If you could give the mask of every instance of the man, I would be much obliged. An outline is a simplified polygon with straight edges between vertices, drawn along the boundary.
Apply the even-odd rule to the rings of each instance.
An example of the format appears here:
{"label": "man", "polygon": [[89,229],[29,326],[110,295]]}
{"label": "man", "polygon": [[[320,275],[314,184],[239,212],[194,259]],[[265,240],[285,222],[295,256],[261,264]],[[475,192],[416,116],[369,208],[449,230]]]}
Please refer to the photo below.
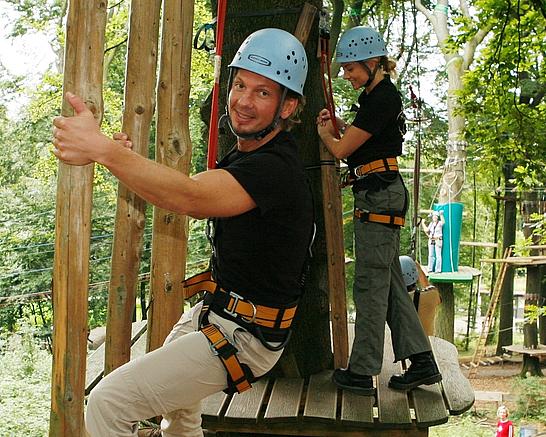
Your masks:
{"label": "man", "polygon": [[293,137],[287,132],[300,105],[307,69],[307,61],[304,48],[294,36],[279,29],[263,29],[250,35],[241,46],[230,65],[230,90],[227,103],[229,126],[237,137],[237,145],[219,164],[219,168],[189,177],[144,158],[124,146],[125,136],[119,135],[113,141],[101,133],[92,115],[79,97],[67,93],[67,100],[74,107],[75,117],[54,119],[54,154],[67,164],[80,165],[95,162],[103,164],[121,181],[140,196],[159,207],[197,218],[214,217],[212,280],[204,277],[205,301],[183,315],[166,340],[164,346],[115,370],[102,380],[90,394],[85,425],[91,437],[137,436],[137,421],[162,414],[162,436],[201,436],[200,400],[219,391],[245,391],[254,379],[268,372],[278,359],[288,338],[289,329],[301,291],[301,281],[312,233],[312,203],[304,172]]}

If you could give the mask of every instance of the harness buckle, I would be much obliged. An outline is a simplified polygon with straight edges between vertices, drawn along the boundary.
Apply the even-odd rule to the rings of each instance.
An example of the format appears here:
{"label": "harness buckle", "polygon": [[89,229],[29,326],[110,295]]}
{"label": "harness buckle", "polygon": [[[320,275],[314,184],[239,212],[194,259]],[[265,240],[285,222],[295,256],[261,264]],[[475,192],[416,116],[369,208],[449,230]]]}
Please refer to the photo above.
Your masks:
{"label": "harness buckle", "polygon": [[[246,300],[241,296],[231,291],[227,294],[233,299],[233,304],[229,305],[223,308],[223,311],[229,315],[234,318],[240,317],[242,319],[246,322],[250,323],[254,323],[257,313],[257,309],[255,305],[250,301]],[[251,305],[253,313],[250,319],[241,315],[236,311],[238,304],[241,301]],[[231,309],[227,309],[230,305]]]}
{"label": "harness buckle", "polygon": [[[224,337],[213,343],[210,343],[210,348],[213,354],[213,355],[221,357],[226,359],[238,352],[238,349],[234,346]],[[223,342],[227,343],[224,346],[216,347]]]}

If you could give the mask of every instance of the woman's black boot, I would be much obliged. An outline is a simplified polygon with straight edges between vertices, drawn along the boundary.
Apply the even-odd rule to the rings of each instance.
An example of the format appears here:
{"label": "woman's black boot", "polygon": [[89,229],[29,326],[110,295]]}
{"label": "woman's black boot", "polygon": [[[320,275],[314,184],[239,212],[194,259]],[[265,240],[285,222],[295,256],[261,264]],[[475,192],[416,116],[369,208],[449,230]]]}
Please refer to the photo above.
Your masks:
{"label": "woman's black boot", "polygon": [[389,387],[400,390],[411,390],[421,385],[430,385],[441,381],[442,377],[440,373],[432,353],[431,351],[416,354],[409,357],[411,364],[408,370],[401,374],[396,374],[392,376],[389,382]]}

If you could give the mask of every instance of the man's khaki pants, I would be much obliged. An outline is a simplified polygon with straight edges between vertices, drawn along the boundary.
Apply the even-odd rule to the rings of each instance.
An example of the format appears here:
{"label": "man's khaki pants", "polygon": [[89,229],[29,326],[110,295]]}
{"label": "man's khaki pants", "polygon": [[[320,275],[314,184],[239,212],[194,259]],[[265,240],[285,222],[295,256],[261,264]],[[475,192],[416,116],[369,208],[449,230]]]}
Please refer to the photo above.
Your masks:
{"label": "man's khaki pants", "polygon": [[[114,437],[137,436],[138,421],[162,415],[164,418],[161,424],[163,437],[202,437],[201,422],[201,400],[227,387],[227,373],[219,358],[213,354],[209,342],[202,332],[197,331],[199,311],[202,305],[198,304],[190,311],[184,314],[168,336],[163,346],[118,368],[108,375],[94,388],[89,397],[86,416],[86,427],[90,437]],[[252,335],[233,322],[222,318],[211,312],[208,320],[217,325],[238,350],[238,359],[249,366],[256,377],[262,375],[271,369],[283,351],[272,352],[267,349]]]}

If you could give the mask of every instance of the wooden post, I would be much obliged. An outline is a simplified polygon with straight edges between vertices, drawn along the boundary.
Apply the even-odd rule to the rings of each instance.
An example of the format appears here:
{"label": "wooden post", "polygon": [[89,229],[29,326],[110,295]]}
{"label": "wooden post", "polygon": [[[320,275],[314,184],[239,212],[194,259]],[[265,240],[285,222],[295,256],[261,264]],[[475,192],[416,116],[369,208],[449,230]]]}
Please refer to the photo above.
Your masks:
{"label": "wooden post", "polygon": [[[330,309],[334,355],[334,367],[339,368],[346,367],[349,353],[348,348],[347,316],[345,278],[345,259],[343,233],[343,217],[341,194],[335,160],[321,140],[320,145],[320,154],[323,197],[323,206],[328,267],[327,265]],[[324,165],[329,161],[333,165]]]}
{"label": "wooden post", "polygon": [[[82,436],[84,432],[83,416],[85,375],[87,352],[87,307],[92,193],[93,165],[78,167],[59,162],[56,213],[56,230],[53,281],[53,306],[54,310],[53,357],[50,427],[49,436],[54,437],[69,437]],[[67,23],[63,93],[69,91],[80,95],[99,121],[102,116],[102,73],[107,0],[70,0]],[[63,100],[62,114],[67,117],[73,114],[72,108]]]}
{"label": "wooden post", "polygon": [[[188,174],[192,151],[189,133],[189,100],[192,33],[194,2],[190,1],[168,0],[164,0],[160,72],[158,91],[158,100],[156,161]],[[149,351],[159,348],[182,312],[183,302],[182,282],[184,278],[187,248],[187,218],[159,208],[154,208],[154,216],[152,246],[151,291],[152,298],[149,317],[148,344]]]}
{"label": "wooden post", "polygon": [[[112,257],[105,345],[105,358],[104,373],[106,374],[130,360],[132,315],[135,307],[136,292],[145,225],[146,202],[130,190],[123,183],[119,183]],[[159,27],[161,0],[132,0],[131,5],[125,86],[125,100],[122,131],[128,135],[132,142],[134,151],[146,157],[148,156],[150,127],[155,107],[155,92]]]}

